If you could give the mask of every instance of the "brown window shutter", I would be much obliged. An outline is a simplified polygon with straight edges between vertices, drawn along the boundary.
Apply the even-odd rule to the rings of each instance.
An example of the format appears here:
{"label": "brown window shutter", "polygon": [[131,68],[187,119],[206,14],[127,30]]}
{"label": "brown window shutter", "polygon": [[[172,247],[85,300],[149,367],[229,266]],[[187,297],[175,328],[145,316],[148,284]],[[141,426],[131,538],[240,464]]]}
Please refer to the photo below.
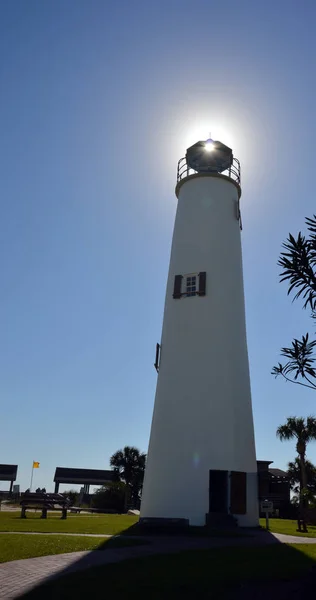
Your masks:
{"label": "brown window shutter", "polygon": [[247,510],[247,474],[244,472],[231,472],[230,487],[230,510],[231,514],[246,514]]}
{"label": "brown window shutter", "polygon": [[173,298],[176,299],[180,299],[181,297],[181,291],[183,275],[176,275],[174,279],[174,285]]}
{"label": "brown window shutter", "polygon": [[200,272],[199,275],[199,295],[201,296],[205,296],[206,294],[206,272]]}

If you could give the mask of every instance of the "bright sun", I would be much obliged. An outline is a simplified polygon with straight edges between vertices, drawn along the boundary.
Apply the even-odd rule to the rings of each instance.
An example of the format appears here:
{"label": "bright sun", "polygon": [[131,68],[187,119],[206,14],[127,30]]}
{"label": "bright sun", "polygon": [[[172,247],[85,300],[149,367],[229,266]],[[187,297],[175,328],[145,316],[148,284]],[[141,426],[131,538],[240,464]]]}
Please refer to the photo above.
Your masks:
{"label": "bright sun", "polygon": [[214,150],[214,145],[212,141],[210,140],[208,140],[205,145],[205,150],[208,152],[210,152]]}
{"label": "bright sun", "polygon": [[[235,144],[234,143],[234,137],[231,132],[227,128],[223,127],[219,124],[212,127],[209,125],[202,124],[189,129],[186,133],[185,138],[185,146],[188,147],[198,141],[202,140],[206,140],[210,138],[213,140],[217,140],[233,148]],[[206,149],[210,152],[213,148],[211,144],[209,144]]]}

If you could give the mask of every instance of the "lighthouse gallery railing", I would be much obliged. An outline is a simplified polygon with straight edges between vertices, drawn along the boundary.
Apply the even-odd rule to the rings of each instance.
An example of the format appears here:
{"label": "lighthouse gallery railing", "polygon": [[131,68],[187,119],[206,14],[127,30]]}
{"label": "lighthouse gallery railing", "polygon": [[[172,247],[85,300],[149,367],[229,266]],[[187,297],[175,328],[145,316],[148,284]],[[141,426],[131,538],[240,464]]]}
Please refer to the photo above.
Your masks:
{"label": "lighthouse gallery railing", "polygon": [[[197,173],[198,172],[188,166],[185,156],[179,160],[177,170],[177,183],[190,175]],[[238,159],[234,157],[232,165],[226,170],[220,173],[229,177],[235,181],[240,185],[241,179],[240,163]]]}

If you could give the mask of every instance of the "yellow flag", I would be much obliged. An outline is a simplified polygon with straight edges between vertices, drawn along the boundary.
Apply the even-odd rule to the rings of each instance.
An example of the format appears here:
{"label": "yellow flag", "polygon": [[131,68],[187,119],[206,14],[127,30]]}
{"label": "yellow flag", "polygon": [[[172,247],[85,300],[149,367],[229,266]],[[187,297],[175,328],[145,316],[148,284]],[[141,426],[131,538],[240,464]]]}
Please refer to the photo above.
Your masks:
{"label": "yellow flag", "polygon": [[40,463],[36,461],[33,461],[33,468],[39,468],[40,467]]}

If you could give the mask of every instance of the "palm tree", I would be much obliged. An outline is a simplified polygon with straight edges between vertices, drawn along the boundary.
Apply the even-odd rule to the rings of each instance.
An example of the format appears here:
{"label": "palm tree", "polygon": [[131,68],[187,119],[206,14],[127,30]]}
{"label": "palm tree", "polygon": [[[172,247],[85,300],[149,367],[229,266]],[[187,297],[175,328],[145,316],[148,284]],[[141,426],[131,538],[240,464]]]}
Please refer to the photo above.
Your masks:
{"label": "palm tree", "polygon": [[[302,300],[304,309],[310,308],[312,318],[316,322],[316,214],[312,217],[305,220],[309,234],[306,236],[299,232],[296,238],[290,234],[283,247],[278,264],[282,269],[279,281],[288,283],[288,295],[294,293],[294,300]],[[316,349],[316,340],[309,341],[308,333],[302,336],[302,340],[294,339],[289,347],[281,348],[281,354],[287,361],[283,364],[279,363],[273,367],[272,372],[275,376],[281,375],[284,379],[301,386],[316,390],[316,358],[314,353]]]}
{"label": "palm tree", "polygon": [[279,426],[276,433],[281,441],[296,439],[296,448],[298,455],[300,466],[301,477],[300,496],[300,511],[298,522],[299,531],[301,531],[301,525],[303,525],[303,531],[307,533],[306,522],[306,503],[305,494],[307,487],[306,453],[307,442],[308,443],[313,440],[316,440],[316,418],[312,416],[306,418],[300,417],[289,417],[284,425]]}
{"label": "palm tree", "polygon": [[[146,460],[146,454],[140,452],[140,450],[135,447],[130,446],[126,446],[114,453],[110,459],[110,465],[117,469],[121,480],[126,483],[128,490],[128,494],[132,502],[135,507],[138,507],[143,483]],[[130,499],[126,498],[126,503]]]}

